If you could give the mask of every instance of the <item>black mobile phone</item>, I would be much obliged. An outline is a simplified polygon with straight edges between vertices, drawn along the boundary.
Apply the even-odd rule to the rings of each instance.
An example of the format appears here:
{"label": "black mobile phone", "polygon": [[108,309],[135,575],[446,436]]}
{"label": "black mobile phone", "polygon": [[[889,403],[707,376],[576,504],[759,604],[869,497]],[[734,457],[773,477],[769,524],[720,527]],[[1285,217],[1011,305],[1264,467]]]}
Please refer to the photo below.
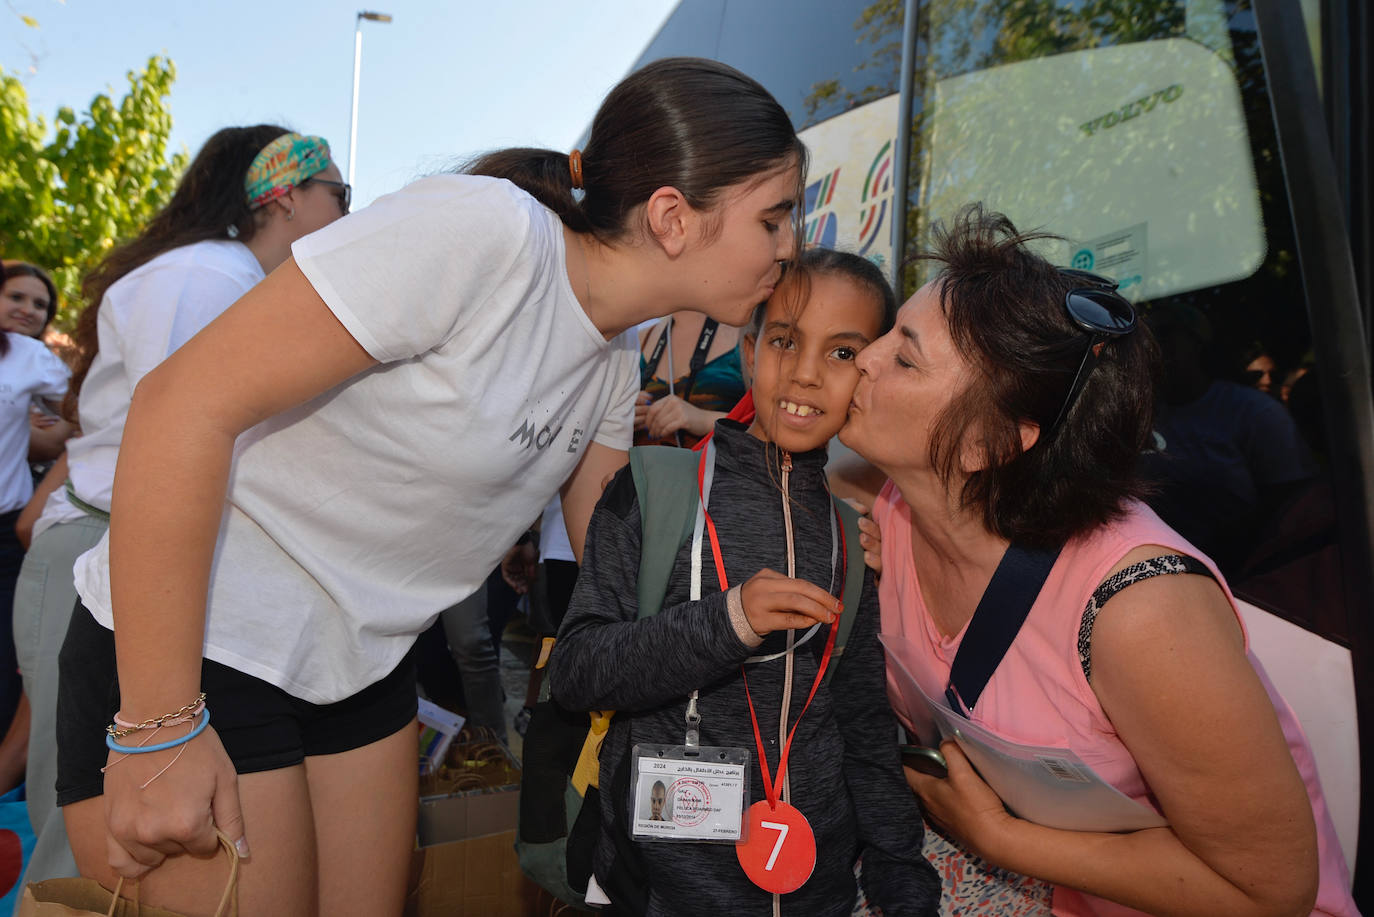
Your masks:
{"label": "black mobile phone", "polygon": [[941,778],[946,778],[948,774],[946,761],[940,749],[914,745],[902,744],[900,748],[902,763],[920,773],[930,776]]}

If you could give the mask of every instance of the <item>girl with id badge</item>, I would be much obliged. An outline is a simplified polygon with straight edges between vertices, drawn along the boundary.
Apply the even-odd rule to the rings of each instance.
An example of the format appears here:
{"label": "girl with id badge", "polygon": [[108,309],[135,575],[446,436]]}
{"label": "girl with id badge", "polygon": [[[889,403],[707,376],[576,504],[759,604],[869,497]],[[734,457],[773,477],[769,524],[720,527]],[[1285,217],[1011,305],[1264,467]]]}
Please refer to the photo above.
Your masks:
{"label": "girl with id badge", "polygon": [[756,417],[749,426],[722,419],[692,462],[696,510],[674,560],[661,610],[637,607],[644,519],[654,519],[653,506],[643,506],[632,472],[622,471],[608,486],[591,519],[581,573],[550,662],[551,695],[572,710],[614,711],[599,754],[599,833],[587,901],[614,915],[718,914],[841,917],[877,906],[884,915],[934,915],[939,901],[939,878],[921,855],[920,814],[904,787],[892,713],[885,697],[874,577],[866,570],[858,608],[839,602],[852,555],[825,478],[826,445],[843,424],[857,378],[857,352],[891,326],[895,301],[878,268],[856,255],[816,249],[803,254],[765,305],[760,306],[741,344],[744,363],[753,369]]}

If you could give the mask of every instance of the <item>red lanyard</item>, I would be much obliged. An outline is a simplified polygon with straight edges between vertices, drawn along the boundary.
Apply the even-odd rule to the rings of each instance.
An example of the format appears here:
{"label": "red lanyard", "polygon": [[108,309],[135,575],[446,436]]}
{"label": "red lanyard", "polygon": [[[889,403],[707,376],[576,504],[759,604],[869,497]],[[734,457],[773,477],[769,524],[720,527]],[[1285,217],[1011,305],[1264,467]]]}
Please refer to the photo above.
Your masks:
{"label": "red lanyard", "polygon": [[[765,792],[770,808],[776,808],[780,790],[785,774],[791,745],[800,721],[807,711],[819,687],[831,659],[838,629],[832,622],[815,679],[803,709],[794,722],[781,753],[776,779],[770,775],[767,764],[765,750],[744,668],[741,667]],[[702,510],[720,585],[723,591],[729,589],[723,558],[716,528],[710,514],[705,510],[704,481],[707,455],[704,451],[698,464],[698,483],[702,504]],[[841,541],[841,574],[839,582],[843,583],[847,575],[847,548],[843,524],[838,514],[838,509],[834,508]]]}

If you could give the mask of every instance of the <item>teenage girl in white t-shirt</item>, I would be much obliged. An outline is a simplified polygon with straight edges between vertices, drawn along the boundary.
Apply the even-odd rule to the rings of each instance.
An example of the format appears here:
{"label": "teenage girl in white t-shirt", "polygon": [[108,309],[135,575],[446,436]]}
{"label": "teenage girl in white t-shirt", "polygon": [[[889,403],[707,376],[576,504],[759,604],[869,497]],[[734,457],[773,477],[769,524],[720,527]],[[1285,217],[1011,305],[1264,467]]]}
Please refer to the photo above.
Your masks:
{"label": "teenage girl in white t-shirt", "polygon": [[[77,598],[70,573],[76,558],[96,544],[105,532],[117,457],[132,393],[139,380],[289,256],[291,243],[346,213],[340,173],[323,138],[304,138],[274,124],[225,127],[212,135],[197,152],[172,197],[135,238],[111,251],[83,281],[84,308],[73,334],[80,356],[67,406],[73,419],[79,411],[83,435],[68,442],[68,450],[39,488],[47,494],[25,513],[33,534],[15,596],[15,632],[19,663],[32,713],[27,760],[29,816],[38,839],[27,867],[33,880],[77,874],[55,797],[56,758],[57,658]],[[255,181],[262,186],[252,202],[248,189]],[[284,147],[296,150],[296,156],[276,156]]]}
{"label": "teenage girl in white t-shirt", "polygon": [[[626,461],[637,381],[633,327],[647,318],[689,308],[737,326],[770,294],[795,246],[794,219],[804,177],[805,151],[781,106],[757,82],[715,61],[671,58],[628,76],[602,103],[584,151],[510,150],[485,156],[462,174],[426,178],[295,244],[292,258],[142,381],[134,398],[119,459],[108,540],[78,561],[76,579],[87,613],[76,613],[62,653],[62,783],[95,790],[65,810],[81,872],[104,880],[145,874],[143,900],[178,910],[205,909],[223,882],[224,866],[211,860],[217,826],[247,854],[239,880],[244,913],[388,915],[401,912],[417,814],[412,641],[440,610],[473,591],[559,487],[576,553],[603,480]],[[170,745],[154,754],[111,754],[102,792],[96,781],[104,726],[117,716],[116,746]],[[122,703],[110,704],[99,672],[116,670]],[[135,728],[154,717],[180,713],[178,726],[146,731]],[[215,725],[197,702],[203,690]]]}

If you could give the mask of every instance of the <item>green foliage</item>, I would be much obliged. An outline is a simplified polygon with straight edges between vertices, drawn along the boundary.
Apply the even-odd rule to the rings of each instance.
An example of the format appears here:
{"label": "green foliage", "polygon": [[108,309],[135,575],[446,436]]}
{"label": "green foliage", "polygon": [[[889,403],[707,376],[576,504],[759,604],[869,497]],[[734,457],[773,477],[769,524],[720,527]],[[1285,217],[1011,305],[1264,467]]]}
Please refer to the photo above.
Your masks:
{"label": "green foliage", "polygon": [[167,156],[172,119],[167,102],[176,73],[172,60],[155,55],[144,69],[127,73],[128,91],[117,103],[105,92],[94,97],[85,113],[63,106],[54,116],[50,139],[48,121],[30,113],[26,91],[19,78],[0,71],[0,251],[5,258],[29,261],[50,270],[63,299],[56,324],[69,329],[83,304],[79,300],[80,278],[116,244],[134,235],[169,199],[189,159],[185,150]]}

